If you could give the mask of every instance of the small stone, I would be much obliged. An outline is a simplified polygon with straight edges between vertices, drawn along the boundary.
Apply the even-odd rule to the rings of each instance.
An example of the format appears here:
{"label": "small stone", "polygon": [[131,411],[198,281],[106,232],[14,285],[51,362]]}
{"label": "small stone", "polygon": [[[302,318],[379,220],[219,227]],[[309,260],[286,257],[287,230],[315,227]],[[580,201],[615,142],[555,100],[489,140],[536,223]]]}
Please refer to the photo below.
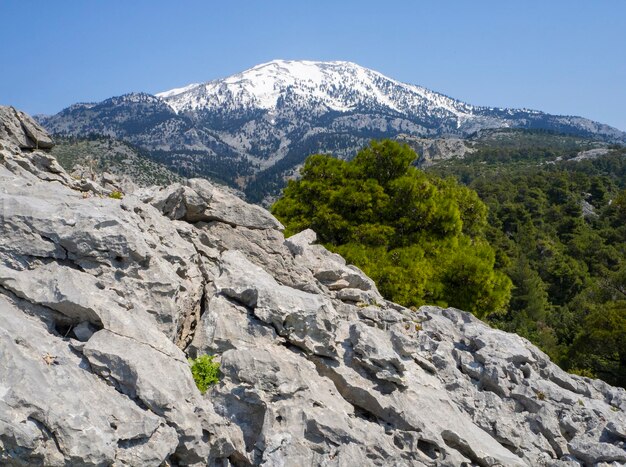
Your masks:
{"label": "small stone", "polygon": [[340,279],[327,285],[328,289],[332,291],[340,290],[349,287],[350,283],[344,279]]}
{"label": "small stone", "polygon": [[84,321],[74,327],[72,331],[77,339],[82,342],[87,342],[91,337],[97,329],[88,322]]}
{"label": "small stone", "polygon": [[57,357],[52,355],[51,354],[46,352],[42,357],[44,361],[47,365],[48,365],[58,364]]}

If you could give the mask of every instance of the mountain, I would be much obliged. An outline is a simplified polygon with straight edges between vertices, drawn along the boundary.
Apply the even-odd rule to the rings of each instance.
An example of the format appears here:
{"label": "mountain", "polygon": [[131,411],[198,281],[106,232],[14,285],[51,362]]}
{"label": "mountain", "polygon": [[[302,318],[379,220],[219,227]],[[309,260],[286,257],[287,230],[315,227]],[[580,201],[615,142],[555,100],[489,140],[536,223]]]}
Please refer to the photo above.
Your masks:
{"label": "mountain", "polygon": [[[285,240],[282,226],[268,211],[243,201],[201,178],[167,186],[139,189],[118,200],[96,182],[70,177],[50,154],[38,149],[54,144],[41,128],[24,114],[0,106],[0,304],[0,353],[3,359],[0,386],[0,461],[1,465],[242,466],[326,465],[331,466],[513,466],[620,465],[626,462],[626,391],[597,380],[566,374],[524,338],[491,328],[465,311],[426,306],[413,311],[383,299],[372,281],[361,271],[316,243],[311,229]],[[203,395],[196,387],[187,359],[212,354],[220,366],[219,382]]]}
{"label": "mountain", "polygon": [[532,110],[477,107],[415,85],[402,83],[350,62],[323,62],[275,60],[226,78],[163,92],[154,96],[142,93],[134,93],[112,98],[96,104],[75,104],[53,116],[38,118],[49,131],[58,134],[80,136],[98,134],[122,139],[149,150],[154,158],[165,163],[183,175],[199,175],[220,179],[245,190],[251,199],[256,200],[283,187],[285,175],[290,173],[311,153],[330,152],[339,157],[350,157],[371,138],[392,137],[402,134],[420,137],[453,136],[464,137],[487,128],[515,128],[540,129],[615,142],[626,142],[626,133],[606,125],[579,117],[552,115]]}

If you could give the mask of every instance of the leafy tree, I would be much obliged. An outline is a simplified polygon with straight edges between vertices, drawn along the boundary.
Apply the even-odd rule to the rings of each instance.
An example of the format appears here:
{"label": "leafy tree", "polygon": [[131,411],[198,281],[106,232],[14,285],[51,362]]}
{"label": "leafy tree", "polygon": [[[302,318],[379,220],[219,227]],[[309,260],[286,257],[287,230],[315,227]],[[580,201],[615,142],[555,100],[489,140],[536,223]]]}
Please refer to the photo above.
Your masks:
{"label": "leafy tree", "polygon": [[622,300],[606,303],[603,307],[592,306],[588,314],[585,318],[582,326],[571,347],[568,363],[574,371],[591,370],[591,374],[602,378],[612,384],[624,385],[626,378],[626,301]]}
{"label": "leafy tree", "polygon": [[487,209],[474,192],[451,179],[445,180],[425,173],[410,165],[417,156],[409,147],[389,140],[373,141],[349,162],[336,159],[326,155],[313,155],[306,160],[299,180],[289,182],[281,198],[272,206],[272,212],[285,224],[287,236],[309,227],[316,231],[320,239],[328,248],[341,254],[372,277],[385,297],[407,306],[430,303],[461,308],[482,316],[503,312],[510,296],[511,284],[509,279],[495,268],[496,254],[485,238],[487,226]]}

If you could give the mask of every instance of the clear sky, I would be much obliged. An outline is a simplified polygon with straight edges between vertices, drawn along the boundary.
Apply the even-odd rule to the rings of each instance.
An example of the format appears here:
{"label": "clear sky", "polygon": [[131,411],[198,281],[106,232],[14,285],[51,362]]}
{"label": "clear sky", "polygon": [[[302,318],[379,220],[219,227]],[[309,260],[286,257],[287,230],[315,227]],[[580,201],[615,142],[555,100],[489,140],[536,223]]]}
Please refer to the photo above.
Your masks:
{"label": "clear sky", "polygon": [[240,0],[0,0],[0,104],[13,105],[30,113],[54,113],[75,102],[96,101],[133,91],[157,92],[184,85],[224,77],[272,59],[349,60],[404,82],[417,84],[476,105],[526,107],[554,113],[585,116],[626,130],[626,0],[454,0],[385,0],[246,1]]}

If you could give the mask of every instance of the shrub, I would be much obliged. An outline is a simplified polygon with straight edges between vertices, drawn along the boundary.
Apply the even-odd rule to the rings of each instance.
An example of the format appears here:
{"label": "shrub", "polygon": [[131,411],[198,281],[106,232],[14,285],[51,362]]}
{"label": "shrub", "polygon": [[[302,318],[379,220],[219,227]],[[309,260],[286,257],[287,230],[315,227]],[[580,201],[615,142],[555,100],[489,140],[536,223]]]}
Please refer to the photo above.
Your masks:
{"label": "shrub", "polygon": [[219,364],[220,363],[214,362],[215,356],[209,355],[203,355],[195,359],[189,359],[192,374],[196,385],[202,394],[204,394],[210,386],[218,383],[220,375]]}
{"label": "shrub", "polygon": [[123,194],[122,192],[118,190],[113,190],[108,196],[113,199],[117,199],[119,200],[123,198]]}

